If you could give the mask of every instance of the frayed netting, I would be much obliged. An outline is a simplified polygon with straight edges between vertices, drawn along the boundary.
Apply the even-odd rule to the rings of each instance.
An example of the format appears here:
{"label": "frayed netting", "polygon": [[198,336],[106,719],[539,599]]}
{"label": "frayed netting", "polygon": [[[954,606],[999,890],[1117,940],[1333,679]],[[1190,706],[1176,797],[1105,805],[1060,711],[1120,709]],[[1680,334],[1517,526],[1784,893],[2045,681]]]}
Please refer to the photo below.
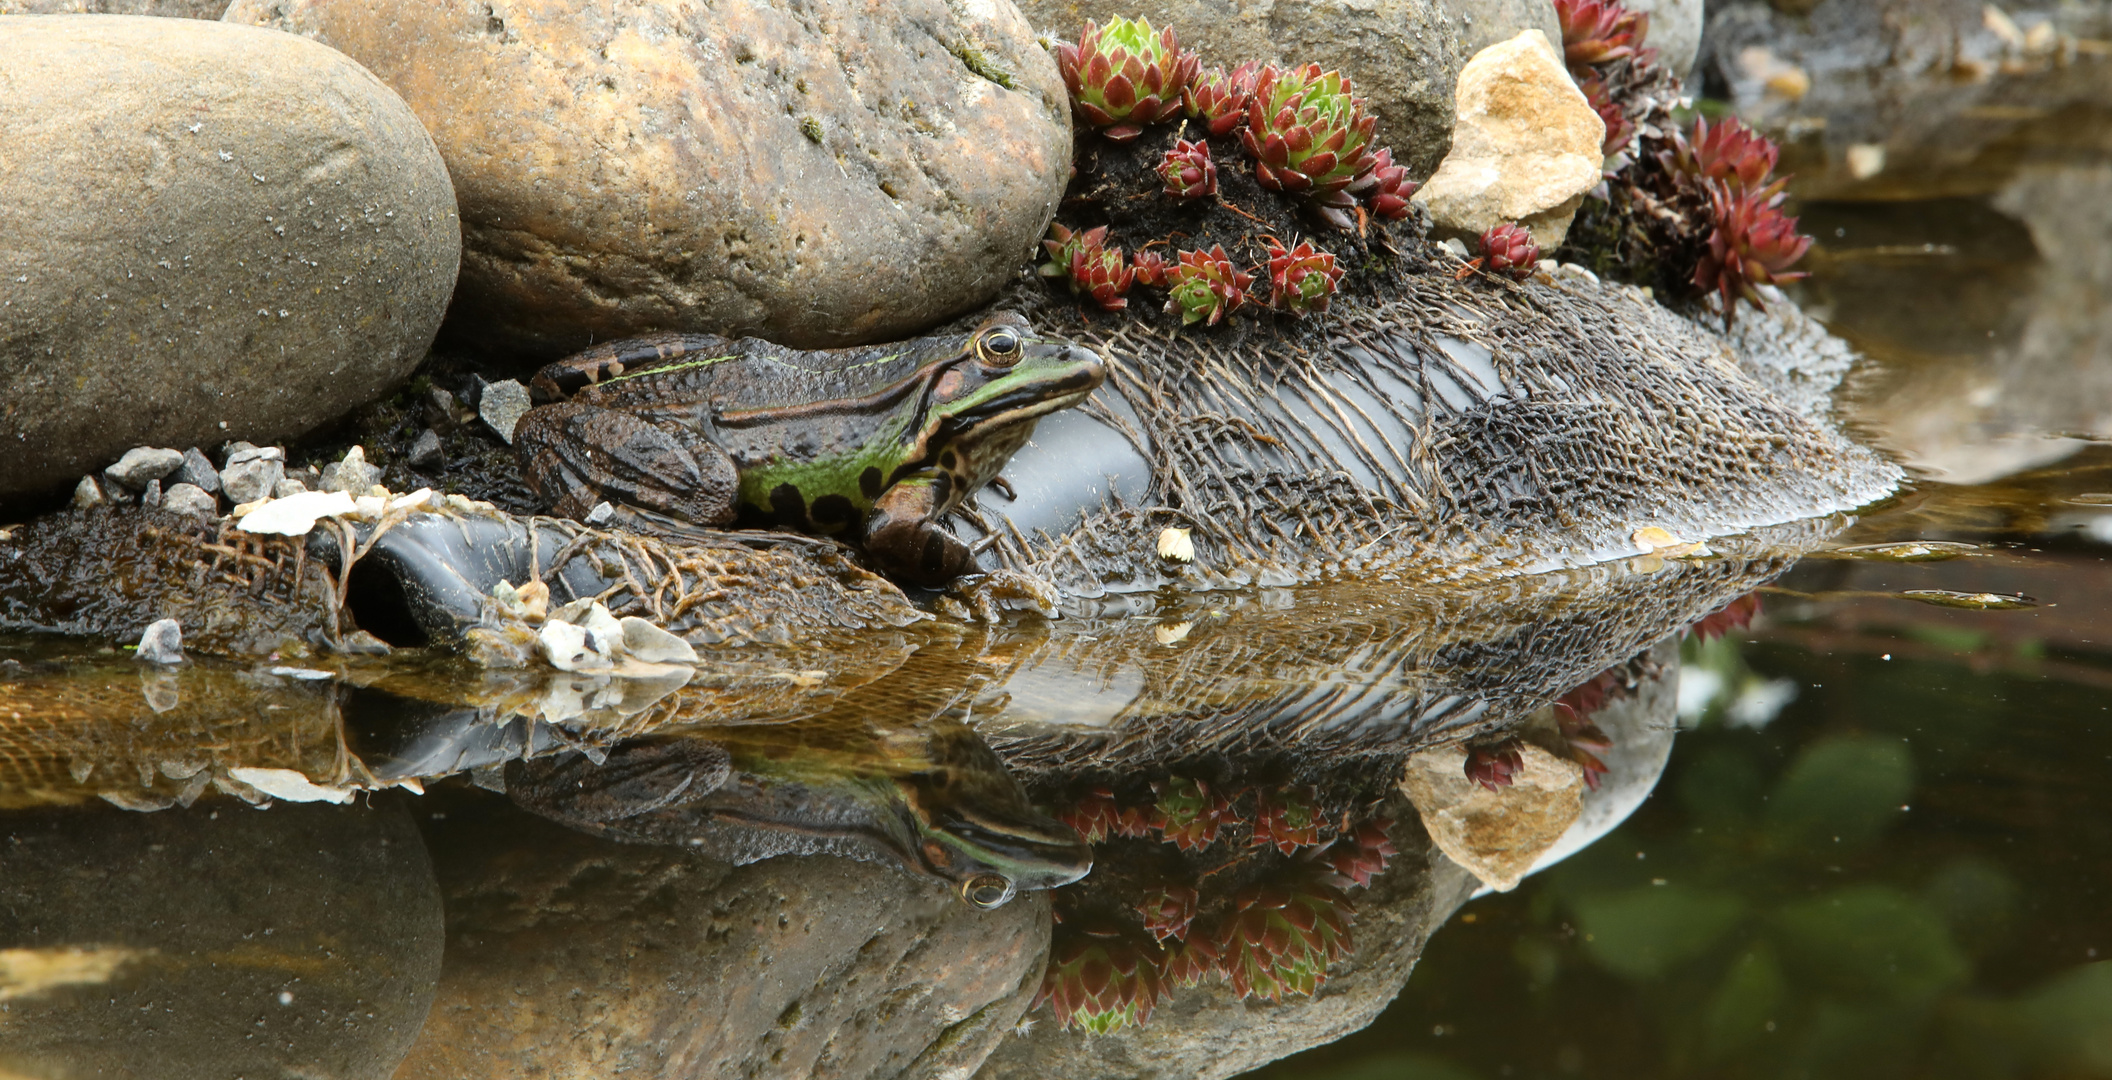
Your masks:
{"label": "frayed netting", "polygon": [[[1167,332],[1060,303],[1035,305],[1045,330],[1096,346],[1109,359],[1110,380],[1086,410],[1130,440],[1148,464],[1149,492],[1132,502],[1111,498],[1064,533],[1022,533],[988,497],[972,513],[1003,566],[1044,576],[1075,597],[1144,590],[1175,583],[1210,588],[1292,583],[1383,571],[1425,581],[1461,580],[1582,565],[1638,551],[1631,535],[1647,525],[1695,539],[1847,509],[1887,495],[1900,476],[1896,467],[1767,394],[1724,341],[1630,288],[1603,285],[1580,273],[1518,285],[1402,267],[1393,270],[1378,299],[1342,296],[1330,312],[1305,322],[1257,317],[1225,330]],[[1190,528],[1198,557],[1186,567],[1160,557],[1156,534],[1169,525]]]}

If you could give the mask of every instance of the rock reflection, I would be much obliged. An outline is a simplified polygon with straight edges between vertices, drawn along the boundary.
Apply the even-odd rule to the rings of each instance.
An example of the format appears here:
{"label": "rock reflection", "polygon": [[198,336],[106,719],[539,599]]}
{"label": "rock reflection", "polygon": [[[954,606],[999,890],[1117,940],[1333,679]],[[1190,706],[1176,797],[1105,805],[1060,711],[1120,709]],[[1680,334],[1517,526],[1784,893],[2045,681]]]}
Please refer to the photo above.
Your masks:
{"label": "rock reflection", "polygon": [[0,817],[0,1067],[7,1077],[137,1076],[176,1079],[238,1076],[306,1076],[386,1080],[422,1028],[441,969],[441,900],[423,842],[402,805],[383,802],[355,808],[283,807],[265,815],[223,806],[140,816],[101,805],[16,812]]}

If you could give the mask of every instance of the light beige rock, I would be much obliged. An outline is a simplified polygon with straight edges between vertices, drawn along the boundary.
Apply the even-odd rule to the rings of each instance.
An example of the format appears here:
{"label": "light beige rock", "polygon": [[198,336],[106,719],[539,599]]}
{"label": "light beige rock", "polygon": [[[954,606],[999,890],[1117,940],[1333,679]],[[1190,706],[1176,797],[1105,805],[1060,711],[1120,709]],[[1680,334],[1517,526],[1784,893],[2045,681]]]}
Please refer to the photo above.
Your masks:
{"label": "light beige rock", "polygon": [[1065,93],[1054,63],[1009,0],[857,2],[853,0],[660,0],[612,5],[575,0],[520,0],[495,6],[407,0],[237,0],[225,19],[284,28],[345,50],[399,91],[433,132],[451,169],[464,215],[464,267],[448,339],[522,359],[555,357],[594,342],[661,329],[758,336],[803,348],[902,338],[985,302],[1009,282],[1043,232],[1068,179],[1071,145]]}
{"label": "light beige rock", "polygon": [[1457,91],[1457,122],[1450,151],[1433,177],[1413,196],[1430,210],[1436,236],[1474,238],[1500,222],[1517,222],[1528,228],[1544,251],[1558,246],[1585,193],[1601,181],[1604,125],[1563,67],[1557,50],[1539,30],[1527,30],[1476,55],[1461,71]]}
{"label": "light beige rock", "polygon": [[1439,849],[1491,889],[1507,892],[1515,887],[1541,854],[1554,845],[1581,814],[1582,768],[1530,743],[1522,745],[1523,766],[1510,786],[1491,791],[1464,776],[1466,749],[1458,744],[1418,753],[1408,760],[1401,785]]}
{"label": "light beige rock", "polygon": [[1222,0],[1019,0],[1019,6],[1038,28],[1055,38],[1075,42],[1087,18],[1105,25],[1112,17],[1148,17],[1156,27],[1173,27],[1184,46],[1200,54],[1203,67],[1232,67],[1245,59],[1291,65],[1312,62],[1345,73],[1379,119],[1376,138],[1418,177],[1427,174],[1443,156],[1452,134],[1454,75],[1471,50],[1462,44],[1462,32],[1469,25],[1449,8],[1472,9],[1485,27],[1504,21],[1483,8],[1523,7],[1533,0],[1486,3],[1482,0],[1248,0],[1230,5]]}
{"label": "light beige rock", "polygon": [[343,55],[287,34],[210,22],[128,15],[0,17],[0,446],[0,497],[48,490],[108,464],[134,445],[215,446],[234,438],[266,443],[302,434],[391,389],[426,354],[452,289],[460,244],[452,190],[438,150],[400,98]]}

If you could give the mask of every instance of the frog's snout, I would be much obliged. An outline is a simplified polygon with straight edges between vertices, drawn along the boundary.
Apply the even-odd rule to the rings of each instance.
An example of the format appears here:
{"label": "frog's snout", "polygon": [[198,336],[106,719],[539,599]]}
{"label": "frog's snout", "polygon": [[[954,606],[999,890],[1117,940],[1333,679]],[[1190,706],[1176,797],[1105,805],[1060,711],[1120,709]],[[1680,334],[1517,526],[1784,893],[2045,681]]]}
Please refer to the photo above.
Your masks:
{"label": "frog's snout", "polygon": [[1081,389],[1086,393],[1094,390],[1104,383],[1107,372],[1107,362],[1101,354],[1094,350],[1079,345],[1068,345],[1066,349],[1066,361],[1078,369],[1082,379]]}

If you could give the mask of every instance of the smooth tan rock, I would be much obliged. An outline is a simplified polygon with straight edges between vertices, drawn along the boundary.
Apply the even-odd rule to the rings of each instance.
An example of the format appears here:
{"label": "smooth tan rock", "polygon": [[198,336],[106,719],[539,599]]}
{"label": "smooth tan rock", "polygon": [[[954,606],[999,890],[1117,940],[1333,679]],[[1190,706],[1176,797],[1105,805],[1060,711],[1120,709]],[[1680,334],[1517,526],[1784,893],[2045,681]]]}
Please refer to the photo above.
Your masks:
{"label": "smooth tan rock", "polygon": [[[1269,0],[1231,4],[1218,0],[1020,0],[1020,7],[1038,28],[1056,38],[1075,42],[1087,18],[1104,25],[1113,17],[1148,17],[1156,27],[1174,27],[1183,46],[1199,53],[1203,67],[1231,67],[1247,59],[1286,65],[1314,62],[1345,73],[1379,119],[1376,138],[1418,177],[1429,173],[1443,156],[1451,137],[1455,73],[1470,51],[1461,45],[1463,23],[1442,0]],[[1481,11],[1479,0],[1459,0],[1461,6]]]}
{"label": "smooth tan rock", "polygon": [[[463,204],[464,271],[450,326],[450,340],[527,359],[567,354],[593,341],[663,329],[760,336],[795,346],[840,345],[906,336],[984,302],[1010,280],[1044,230],[1069,175],[1070,137],[1063,86],[1054,64],[1008,0],[792,3],[788,0],[664,0],[615,6],[578,0],[529,0],[492,6],[401,0],[237,0],[225,18],[286,28],[345,50],[402,93],[440,142]],[[971,51],[985,71],[1008,78],[1011,90],[969,68]]]}
{"label": "smooth tan rock", "polygon": [[780,856],[736,868],[675,847],[615,843],[570,832],[507,808],[453,806],[427,828],[448,906],[448,950],[432,1015],[394,1080],[457,1080],[464,1077],[540,1077],[546,1080],[770,1078],[958,1077],[968,1075],[1013,1026],[1038,989],[1052,921],[1047,894],[1029,893],[994,911],[975,910],[947,888],[888,867],[829,856]]}
{"label": "smooth tan rock", "polygon": [[1466,749],[1457,744],[1418,753],[1408,759],[1401,787],[1414,804],[1434,843],[1444,854],[1496,892],[1513,890],[1541,854],[1553,846],[1581,815],[1582,770],[1575,762],[1560,758],[1528,742],[1521,749],[1523,765],[1510,786],[1491,791],[1464,776]]}
{"label": "smooth tan rock", "polygon": [[1545,251],[1560,243],[1585,193],[1601,181],[1604,125],[1562,66],[1556,47],[1538,30],[1527,30],[1476,55],[1461,71],[1457,91],[1457,122],[1450,151],[1439,169],[1414,197],[1431,211],[1436,236],[1474,238],[1500,222],[1521,222]]}
{"label": "smooth tan rock", "polygon": [[210,446],[237,438],[263,443],[299,435],[381,394],[406,375],[427,350],[452,288],[460,241],[445,165],[417,120],[394,93],[340,53],[286,34],[188,19],[57,15],[0,18],[0,447],[0,497],[71,483],[137,445]]}

